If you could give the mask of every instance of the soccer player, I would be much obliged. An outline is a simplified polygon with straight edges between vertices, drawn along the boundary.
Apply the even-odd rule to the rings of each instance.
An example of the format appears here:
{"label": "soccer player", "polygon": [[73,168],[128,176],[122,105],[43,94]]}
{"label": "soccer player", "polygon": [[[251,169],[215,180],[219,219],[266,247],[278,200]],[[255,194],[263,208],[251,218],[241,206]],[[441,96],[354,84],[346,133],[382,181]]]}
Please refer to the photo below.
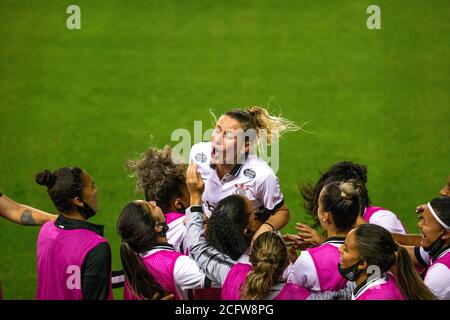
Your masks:
{"label": "soccer player", "polygon": [[[350,231],[345,240],[345,244],[340,249],[341,256],[338,269],[342,276],[356,285],[351,300],[429,300],[435,298],[428,288],[426,287],[414,269],[413,264],[406,250],[395,243],[390,233],[384,228],[374,224],[363,224]],[[395,267],[395,274],[389,271]]]}
{"label": "soccer player", "polygon": [[[302,195],[305,200],[305,208],[308,214],[317,222],[316,225],[319,223],[317,213],[319,203],[318,202],[319,195],[324,185],[334,181],[345,181],[349,179],[355,179],[360,181],[361,185],[361,204],[362,208],[361,217],[358,217],[357,224],[369,223],[373,223],[381,226],[393,233],[402,234],[406,234],[406,229],[396,215],[391,211],[381,207],[371,206],[367,188],[367,167],[353,162],[344,161],[335,164],[323,173],[315,185],[307,184],[302,186],[300,189]],[[296,227],[298,231],[298,235],[301,242],[314,246],[323,242],[324,238],[314,229],[302,223],[298,223]]]}
{"label": "soccer player", "polygon": [[36,175],[36,183],[47,187],[48,194],[60,214],[55,221],[49,221],[42,226],[37,240],[37,268],[38,274],[36,299],[41,300],[77,300],[112,299],[111,276],[111,250],[107,240],[103,236],[103,226],[90,223],[86,221],[97,213],[97,189],[91,176],[84,170],[74,167],[64,167],[52,172],[47,170],[40,172]]}
{"label": "soccer player", "polygon": [[168,229],[165,216],[155,202],[138,201],[129,202],[123,209],[117,223],[118,232],[122,240],[120,253],[126,281],[125,299],[149,299],[156,293],[163,294],[172,294],[176,300],[187,300],[189,296],[189,289],[210,287],[211,282],[190,257],[175,251],[174,247],[168,243],[166,233]]}
{"label": "soccer player", "polygon": [[[281,278],[288,263],[288,254],[286,246],[280,237],[275,232],[265,232],[258,236],[252,245],[249,262],[239,262],[210,245],[205,239],[202,215],[203,211],[201,201],[204,184],[200,175],[196,171],[196,167],[194,163],[188,168],[187,179],[187,184],[191,194],[191,206],[187,211],[188,242],[191,255],[209,278],[222,286],[222,293],[221,298],[225,300],[232,300],[247,299],[252,300],[263,299],[286,300],[329,299],[348,296],[348,288],[343,289],[344,292],[318,294],[314,294],[303,288],[293,283],[287,283]],[[238,231],[229,234],[230,242],[239,237]],[[231,195],[221,200],[220,204],[232,197],[244,197],[236,195]],[[212,219],[216,215],[213,212]]]}
{"label": "soccer player", "polygon": [[279,230],[289,222],[289,209],[285,206],[283,195],[280,189],[279,181],[272,169],[266,162],[257,156],[256,152],[262,143],[270,143],[272,139],[285,132],[298,130],[297,126],[284,118],[272,116],[263,108],[257,107],[253,107],[246,109],[236,109],[225,113],[218,120],[214,129],[211,142],[200,143],[193,146],[189,158],[196,163],[205,182],[205,191],[202,197],[205,214],[209,217],[219,201],[227,196],[234,194],[244,195],[250,200],[255,211],[260,227],[254,235],[254,240],[261,232]]}
{"label": "soccer player", "polygon": [[424,277],[424,282],[436,296],[440,299],[450,300],[450,197],[446,196],[441,196],[430,201],[423,212],[423,218],[419,220],[418,226],[422,237],[420,247],[406,247],[413,261],[426,269]]}
{"label": "soccer player", "polygon": [[321,226],[326,232],[328,236],[324,243],[314,248],[309,248],[302,252],[298,259],[290,266],[286,272],[288,282],[293,282],[314,292],[336,291],[345,287],[347,282],[339,273],[336,267],[340,259],[339,249],[344,242],[345,238],[348,233],[354,226],[359,215],[361,206],[360,193],[360,186],[357,180],[351,180],[344,182],[332,182],[324,186],[319,195],[319,200],[318,215]]}
{"label": "soccer player", "polygon": [[130,160],[126,163],[128,168],[137,178],[137,190],[143,192],[147,201],[154,200],[162,210],[166,218],[166,222],[169,227],[167,234],[168,242],[173,245],[176,251],[187,254],[187,247],[185,243],[186,227],[184,222],[185,214],[185,209],[190,206],[189,199],[189,193],[186,186],[186,177],[185,179],[186,166],[175,159],[172,159],[174,153],[170,146],[166,146],[162,149],[151,148],[135,160]]}

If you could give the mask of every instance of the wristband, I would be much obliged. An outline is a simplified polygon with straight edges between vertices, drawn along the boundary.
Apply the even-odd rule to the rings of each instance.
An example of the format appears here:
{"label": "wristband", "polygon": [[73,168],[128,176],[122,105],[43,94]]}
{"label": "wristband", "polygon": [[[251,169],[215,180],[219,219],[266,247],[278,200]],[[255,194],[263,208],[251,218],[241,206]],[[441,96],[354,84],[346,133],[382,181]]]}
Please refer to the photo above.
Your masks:
{"label": "wristband", "polygon": [[272,231],[275,231],[275,229],[273,225],[267,222],[262,223],[265,224],[269,225],[272,229]]}

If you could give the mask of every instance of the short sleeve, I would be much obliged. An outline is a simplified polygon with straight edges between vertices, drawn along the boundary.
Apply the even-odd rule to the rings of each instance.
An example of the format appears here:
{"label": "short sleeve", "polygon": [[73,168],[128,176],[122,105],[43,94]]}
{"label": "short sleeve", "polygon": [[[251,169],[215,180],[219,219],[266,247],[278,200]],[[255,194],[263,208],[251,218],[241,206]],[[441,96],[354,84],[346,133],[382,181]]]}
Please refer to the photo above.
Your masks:
{"label": "short sleeve", "polygon": [[441,300],[450,300],[450,272],[449,268],[445,265],[440,263],[437,263],[431,267],[427,272],[426,276],[424,280],[425,285],[429,288],[436,297]]}
{"label": "short sleeve", "polygon": [[298,285],[306,288],[311,291],[320,291],[320,287],[317,280],[318,278],[314,263],[311,256],[308,251],[303,251],[297,259],[294,264],[289,267],[287,272],[285,276],[288,282],[296,283]]}
{"label": "short sleeve", "polygon": [[392,233],[405,234],[406,234],[406,231],[403,226],[401,222],[396,215],[392,212],[388,210],[381,210],[376,212],[375,212],[370,219],[370,223],[378,225],[383,227]]}
{"label": "short sleeve", "polygon": [[188,289],[203,288],[205,283],[205,274],[200,270],[195,261],[187,256],[180,256],[176,261],[174,269],[174,276],[176,284],[183,290]]}
{"label": "short sleeve", "polygon": [[277,177],[272,173],[267,176],[261,183],[258,187],[258,196],[259,200],[263,205],[265,210],[273,211],[277,209],[283,205],[284,201],[284,197],[281,190],[278,177]]}

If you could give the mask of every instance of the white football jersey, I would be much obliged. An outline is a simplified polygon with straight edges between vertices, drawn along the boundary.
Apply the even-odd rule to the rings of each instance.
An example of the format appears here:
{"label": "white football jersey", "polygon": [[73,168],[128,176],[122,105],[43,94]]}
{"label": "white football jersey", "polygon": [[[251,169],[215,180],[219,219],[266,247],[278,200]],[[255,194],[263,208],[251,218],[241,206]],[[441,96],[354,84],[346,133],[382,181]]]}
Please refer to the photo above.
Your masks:
{"label": "white football jersey", "polygon": [[[443,300],[450,300],[450,268],[448,265],[441,263],[437,262],[431,264],[426,273],[424,280],[425,285],[429,288],[438,299]],[[447,249],[438,256],[435,261],[447,254],[450,254],[450,249]]]}
{"label": "white football jersey", "polygon": [[280,189],[279,180],[271,168],[265,161],[253,154],[249,154],[246,160],[243,164],[239,164],[228,174],[226,174],[221,180],[217,175],[215,168],[211,167],[210,163],[212,147],[211,142],[202,142],[193,146],[190,153],[190,159],[195,162],[202,177],[205,181],[205,190],[202,197],[204,213],[209,217],[219,201],[230,195],[239,194],[248,198],[252,204],[256,214],[275,210],[283,205],[284,201],[283,195]]}

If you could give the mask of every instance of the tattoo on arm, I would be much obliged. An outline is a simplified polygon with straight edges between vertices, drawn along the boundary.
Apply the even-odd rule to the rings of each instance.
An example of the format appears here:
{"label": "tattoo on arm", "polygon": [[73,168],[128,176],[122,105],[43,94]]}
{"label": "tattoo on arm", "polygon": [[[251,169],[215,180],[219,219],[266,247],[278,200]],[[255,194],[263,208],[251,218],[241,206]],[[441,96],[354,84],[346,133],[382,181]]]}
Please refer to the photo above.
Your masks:
{"label": "tattoo on arm", "polygon": [[20,222],[23,225],[36,226],[37,224],[35,220],[33,219],[32,212],[30,209],[27,209],[23,211],[21,215]]}

